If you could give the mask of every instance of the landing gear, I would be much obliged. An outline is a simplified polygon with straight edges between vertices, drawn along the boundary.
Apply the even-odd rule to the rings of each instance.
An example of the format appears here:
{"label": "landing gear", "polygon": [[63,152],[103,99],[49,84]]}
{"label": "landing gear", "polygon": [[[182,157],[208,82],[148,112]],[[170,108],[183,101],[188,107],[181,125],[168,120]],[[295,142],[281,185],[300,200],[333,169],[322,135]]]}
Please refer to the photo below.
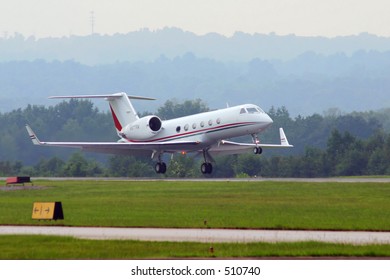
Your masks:
{"label": "landing gear", "polygon": [[262,152],[262,148],[257,145],[260,143],[260,142],[258,138],[257,134],[252,134],[253,143],[257,146],[253,149],[253,153],[256,154],[261,154]]}
{"label": "landing gear", "polygon": [[165,174],[167,170],[167,166],[166,165],[162,160],[162,158],[161,158],[163,153],[161,152],[154,151],[151,157],[152,159],[157,161],[154,168],[156,173],[159,174]]}
{"label": "landing gear", "polygon": [[163,162],[157,162],[155,166],[155,172],[159,174],[165,174],[167,169],[166,164]]}
{"label": "landing gear", "polygon": [[213,169],[212,164],[207,162],[203,163],[201,166],[201,170],[202,174],[211,174]]}
{"label": "landing gear", "polygon": [[253,153],[256,154],[261,154],[262,152],[262,148],[260,147],[256,147],[253,149]]}
{"label": "landing gear", "polygon": [[213,170],[213,167],[212,164],[207,160],[211,158],[212,161],[212,158],[208,154],[207,150],[203,150],[204,163],[202,163],[201,168],[202,175],[203,174],[211,174]]}

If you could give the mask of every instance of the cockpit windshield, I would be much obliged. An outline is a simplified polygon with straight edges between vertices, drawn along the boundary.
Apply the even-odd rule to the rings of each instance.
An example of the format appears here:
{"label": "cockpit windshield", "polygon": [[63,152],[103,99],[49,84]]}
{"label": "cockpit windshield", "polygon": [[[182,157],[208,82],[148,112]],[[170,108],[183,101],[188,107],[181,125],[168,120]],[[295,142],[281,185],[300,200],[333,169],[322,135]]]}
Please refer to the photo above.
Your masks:
{"label": "cockpit windshield", "polygon": [[240,113],[240,114],[244,114],[248,113],[251,114],[266,113],[259,107],[247,107],[245,108],[241,108]]}
{"label": "cockpit windshield", "polygon": [[246,108],[249,114],[253,114],[258,113],[260,112],[256,109],[258,108],[252,107],[250,108]]}
{"label": "cockpit windshield", "polygon": [[261,112],[259,113],[266,113],[259,107],[256,108]]}

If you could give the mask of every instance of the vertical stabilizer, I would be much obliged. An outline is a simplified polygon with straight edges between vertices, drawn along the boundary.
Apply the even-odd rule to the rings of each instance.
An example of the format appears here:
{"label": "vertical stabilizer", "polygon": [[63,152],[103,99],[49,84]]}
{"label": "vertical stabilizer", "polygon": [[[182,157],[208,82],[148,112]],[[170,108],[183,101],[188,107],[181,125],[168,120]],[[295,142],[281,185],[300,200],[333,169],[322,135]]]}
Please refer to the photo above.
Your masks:
{"label": "vertical stabilizer", "polygon": [[131,123],[139,119],[138,115],[133,106],[127,94],[122,92],[123,93],[118,93],[106,98],[110,105],[110,109],[112,114],[115,126],[118,132],[122,130],[122,128]]}

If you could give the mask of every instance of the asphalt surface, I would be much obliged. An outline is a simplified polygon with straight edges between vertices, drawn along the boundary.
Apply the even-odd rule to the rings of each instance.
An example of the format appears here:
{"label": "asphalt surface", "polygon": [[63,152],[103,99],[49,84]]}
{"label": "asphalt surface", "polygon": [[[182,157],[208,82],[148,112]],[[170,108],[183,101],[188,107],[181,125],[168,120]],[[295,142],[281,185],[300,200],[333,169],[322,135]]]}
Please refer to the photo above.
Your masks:
{"label": "asphalt surface", "polygon": [[[171,182],[179,181],[208,182],[206,181],[227,182],[260,182],[264,181],[285,182],[316,182],[321,183],[325,182],[356,183],[363,183],[367,182],[378,183],[390,183],[390,177],[342,177],[320,178],[267,178],[263,177],[243,178],[192,178],[188,179],[184,178],[147,178],[113,177],[32,177],[31,179],[33,182],[37,180],[60,181],[128,181],[173,181]],[[0,183],[6,180],[6,177],[0,177]]]}
{"label": "asphalt surface", "polygon": [[112,240],[138,240],[147,241],[200,242],[207,243],[230,242],[240,243],[261,242],[288,242],[311,241],[352,244],[390,244],[390,232],[339,231],[310,231],[288,230],[252,230],[230,229],[199,229],[165,228],[119,228],[97,227],[68,227],[46,226],[0,226],[0,235],[43,235],[70,236],[83,239]]}

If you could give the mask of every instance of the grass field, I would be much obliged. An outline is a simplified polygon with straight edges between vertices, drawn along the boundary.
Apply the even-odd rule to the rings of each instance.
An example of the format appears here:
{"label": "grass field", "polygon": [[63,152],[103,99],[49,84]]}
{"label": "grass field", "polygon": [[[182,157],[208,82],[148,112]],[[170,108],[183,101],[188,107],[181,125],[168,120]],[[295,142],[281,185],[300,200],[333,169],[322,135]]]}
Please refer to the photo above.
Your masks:
{"label": "grass field", "polygon": [[[354,230],[390,230],[390,184],[384,183],[313,183],[291,182],[168,182],[164,181],[150,182],[120,181],[41,181],[34,184],[46,187],[42,189],[7,191],[0,191],[0,224],[62,224],[72,226],[117,226],[158,227],[205,227],[204,221],[208,221],[206,227],[219,228],[259,228],[282,229],[321,229]],[[49,222],[35,221],[31,219],[33,201],[62,201],[65,219],[57,222]]]}
{"label": "grass field", "polygon": [[[0,224],[62,225],[75,226],[174,227],[249,228],[290,229],[390,230],[390,183],[315,183],[293,182],[175,182],[160,181],[148,182],[124,181],[38,181],[33,183],[44,188],[25,190],[0,190]],[[310,242],[300,243],[291,243],[213,244],[214,254],[209,253],[210,244],[194,243],[79,240],[74,238],[39,236],[1,236],[0,241],[0,259],[104,259],[214,257],[259,257],[282,256],[288,257],[307,256],[364,256],[369,257],[390,256],[390,245],[381,245],[359,246]],[[62,201],[65,219],[57,222],[31,220],[32,206],[35,201]],[[13,244],[24,244],[17,247]]]}
{"label": "grass field", "polygon": [[[230,243],[207,244],[201,243],[175,242],[150,242],[107,240],[84,240],[67,237],[37,236],[2,236],[0,239],[0,259],[119,259],[184,258],[238,258],[278,257],[390,257],[390,245],[361,245],[333,244],[314,242],[286,243],[250,243],[246,244]],[[23,244],[23,246],[16,247],[14,244]],[[211,245],[214,251],[210,253]]]}

